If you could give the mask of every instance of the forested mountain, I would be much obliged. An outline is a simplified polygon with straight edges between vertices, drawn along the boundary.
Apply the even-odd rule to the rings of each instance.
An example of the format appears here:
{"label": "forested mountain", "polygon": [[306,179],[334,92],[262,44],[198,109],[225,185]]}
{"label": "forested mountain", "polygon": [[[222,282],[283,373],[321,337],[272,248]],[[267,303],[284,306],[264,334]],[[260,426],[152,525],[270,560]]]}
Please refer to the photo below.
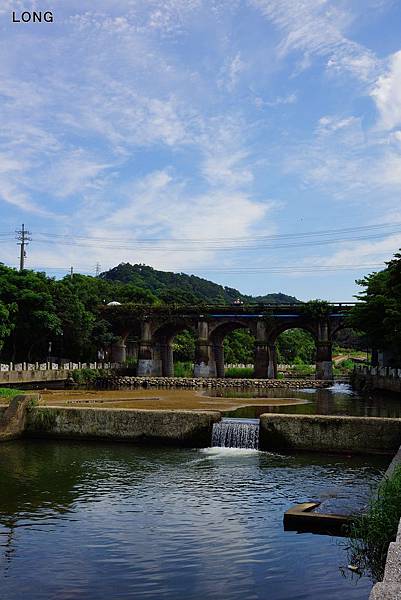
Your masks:
{"label": "forested mountain", "polygon": [[102,280],[132,284],[138,288],[148,290],[163,302],[186,303],[195,303],[199,302],[228,304],[238,299],[247,303],[296,303],[300,302],[294,297],[279,293],[273,293],[255,297],[245,295],[233,288],[222,286],[211,281],[196,276],[183,273],[175,273],[156,270],[149,266],[138,264],[121,263],[121,264],[100,275]]}

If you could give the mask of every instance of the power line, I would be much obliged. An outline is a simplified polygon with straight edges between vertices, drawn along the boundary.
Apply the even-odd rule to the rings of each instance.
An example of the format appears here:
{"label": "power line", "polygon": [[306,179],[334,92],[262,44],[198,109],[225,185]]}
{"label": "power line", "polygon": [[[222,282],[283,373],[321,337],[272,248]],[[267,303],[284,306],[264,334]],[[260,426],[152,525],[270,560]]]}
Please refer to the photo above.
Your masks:
{"label": "power line", "polygon": [[[209,238],[134,238],[126,240],[131,243],[168,242],[200,243],[211,242],[242,242],[284,239],[293,239],[314,236],[320,236],[359,232],[388,228],[401,227],[401,222],[388,223],[336,229],[332,229],[284,234],[276,234],[246,237],[231,237]],[[69,240],[81,240],[109,242],[119,242],[122,238],[111,238],[83,235],[58,234],[43,232],[38,232],[38,235],[50,238],[57,238],[55,239],[65,238]]]}
{"label": "power line", "polygon": [[[296,247],[320,246],[353,241],[366,241],[376,239],[380,239],[384,236],[401,234],[401,231],[397,230],[384,233],[378,233],[370,235],[325,239],[321,240],[310,240],[287,243],[280,243],[253,245],[246,246],[242,245],[220,246],[209,246],[203,243],[189,248],[170,245],[176,240],[166,240],[168,244],[161,246],[141,246],[140,251],[161,252],[185,252],[204,251],[208,250],[213,251],[240,251],[247,250],[280,249]],[[57,245],[104,249],[129,250],[138,250],[137,242],[132,242],[131,245],[119,245],[91,243],[90,238],[86,238],[90,241],[87,243],[70,240],[59,240],[34,239],[38,243],[52,245]]]}
{"label": "power line", "polygon": [[[193,273],[210,272],[233,274],[262,273],[278,273],[328,272],[332,272],[346,270],[361,270],[368,269],[383,268],[383,263],[371,263],[369,264],[345,264],[323,265],[305,265],[301,266],[283,265],[268,267],[253,267],[245,268],[241,266],[235,267],[235,266],[224,268],[225,267],[215,268],[206,266],[197,268],[187,267],[175,267],[174,272],[191,272]],[[57,272],[64,271],[71,274],[71,267],[37,265],[35,269],[45,269],[49,272]],[[78,271],[89,274],[94,271],[89,267],[82,266]]]}

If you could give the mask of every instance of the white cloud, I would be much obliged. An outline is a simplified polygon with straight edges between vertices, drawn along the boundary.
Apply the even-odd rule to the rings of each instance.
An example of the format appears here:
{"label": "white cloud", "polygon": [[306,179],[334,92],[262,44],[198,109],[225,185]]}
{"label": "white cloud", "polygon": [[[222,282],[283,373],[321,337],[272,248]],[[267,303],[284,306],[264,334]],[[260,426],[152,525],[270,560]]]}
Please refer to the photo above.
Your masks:
{"label": "white cloud", "polygon": [[373,52],[359,44],[351,40],[344,33],[352,21],[352,16],[349,11],[342,10],[326,0],[250,0],[251,4],[260,10],[282,33],[283,37],[278,47],[279,56],[284,57],[294,51],[301,52],[306,60],[305,66],[309,66],[311,55],[327,57],[327,68],[341,72],[348,72],[364,81],[371,81],[379,63]]}
{"label": "white cloud", "polygon": [[401,125],[401,50],[392,55],[389,61],[389,68],[387,72],[378,78],[377,82],[371,94],[376,104],[379,114],[379,127],[389,130]]}
{"label": "white cloud", "polygon": [[384,262],[392,258],[393,254],[401,247],[401,234],[394,234],[386,237],[378,241],[365,241],[341,244],[339,249],[334,252],[329,258],[323,259],[320,257],[316,257],[316,262],[320,264],[328,266],[341,264],[345,265],[350,264],[356,264],[372,262],[377,263],[383,263],[384,269]]}
{"label": "white cloud", "polygon": [[246,68],[246,64],[241,58],[241,54],[238,52],[233,58],[229,60],[227,64],[223,67],[221,76],[218,80],[219,87],[226,88],[229,92],[233,92],[235,88],[239,82],[241,74],[243,73]]}
{"label": "white cloud", "polygon": [[263,108],[264,106],[273,107],[282,105],[286,105],[295,104],[297,101],[297,95],[294,93],[290,93],[283,96],[278,96],[273,100],[265,100],[259,96],[254,99],[254,103],[257,108]]}

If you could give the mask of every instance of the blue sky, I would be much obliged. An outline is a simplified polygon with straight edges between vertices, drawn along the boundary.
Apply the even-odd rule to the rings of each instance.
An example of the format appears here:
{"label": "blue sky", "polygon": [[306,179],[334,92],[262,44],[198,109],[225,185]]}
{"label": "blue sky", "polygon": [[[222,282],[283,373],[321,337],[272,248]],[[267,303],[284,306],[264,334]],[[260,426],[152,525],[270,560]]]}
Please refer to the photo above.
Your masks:
{"label": "blue sky", "polygon": [[[305,299],[313,297],[352,301],[356,278],[380,267],[401,245],[401,4],[395,0],[148,0],[47,0],[31,2],[3,0],[0,7],[0,213],[0,261],[17,266],[18,250],[12,232],[24,222],[33,238],[28,249],[27,266],[63,276],[72,264],[76,271],[94,273],[97,261],[103,270],[122,262],[142,262],[161,269],[190,272],[253,294],[280,291]],[[12,10],[53,10],[54,23],[12,24]]]}

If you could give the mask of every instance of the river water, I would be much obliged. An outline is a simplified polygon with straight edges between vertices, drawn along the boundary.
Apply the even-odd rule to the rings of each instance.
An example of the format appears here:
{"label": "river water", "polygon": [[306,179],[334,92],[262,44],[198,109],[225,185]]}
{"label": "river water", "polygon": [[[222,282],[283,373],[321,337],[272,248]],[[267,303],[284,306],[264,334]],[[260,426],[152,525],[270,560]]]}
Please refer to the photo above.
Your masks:
{"label": "river water", "polygon": [[[241,391],[230,389],[208,392],[208,394],[216,397],[256,399],[259,406],[248,406],[233,410],[224,411],[225,415],[246,418],[256,418],[265,413],[272,412],[277,413],[362,416],[371,417],[382,417],[401,418],[401,403],[399,395],[376,391],[363,395],[353,390],[350,385],[342,383],[336,383],[328,388],[315,389],[311,388],[299,389],[281,389],[277,388],[271,389],[247,391]],[[305,401],[305,403],[290,405],[279,405],[275,406],[270,404],[273,398],[295,398]],[[270,402],[264,406],[260,404],[263,397]]]}
{"label": "river water", "polygon": [[202,450],[137,447],[126,444],[109,444],[39,441],[20,441],[1,445],[0,450],[0,594],[1,600],[76,600],[178,599],[195,600],[320,600],[367,599],[371,583],[363,578],[358,581],[342,576],[340,567],[347,564],[347,556],[337,537],[283,532],[283,512],[295,503],[317,499],[343,512],[351,512],[365,504],[371,487],[377,484],[388,461],[380,458],[303,455],[285,456],[252,450],[208,448]]}

